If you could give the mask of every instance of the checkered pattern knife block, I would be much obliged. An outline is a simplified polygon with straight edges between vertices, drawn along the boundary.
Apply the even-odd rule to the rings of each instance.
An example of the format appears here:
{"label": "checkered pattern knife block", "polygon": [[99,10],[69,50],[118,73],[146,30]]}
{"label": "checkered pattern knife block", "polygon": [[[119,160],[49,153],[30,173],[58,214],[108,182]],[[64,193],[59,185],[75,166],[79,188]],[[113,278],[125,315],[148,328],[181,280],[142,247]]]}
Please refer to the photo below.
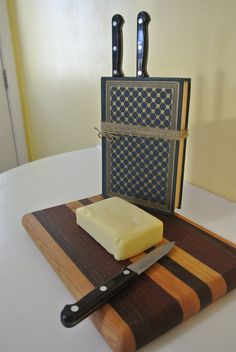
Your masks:
{"label": "checkered pattern knife block", "polygon": [[[122,133],[111,132],[111,138],[103,132],[102,148],[103,152],[103,196],[119,196],[129,201],[149,209],[153,209],[172,214],[175,208],[179,208],[181,203],[183,176],[186,139],[174,139],[166,137],[166,132],[182,131],[187,129],[190,88],[190,79],[160,78],[102,78],[102,122],[110,123],[111,129],[114,125],[116,128],[123,127]],[[154,130],[159,132],[157,136],[145,132]],[[138,129],[138,133],[133,132],[135,125]],[[163,136],[159,133],[163,131]]]}

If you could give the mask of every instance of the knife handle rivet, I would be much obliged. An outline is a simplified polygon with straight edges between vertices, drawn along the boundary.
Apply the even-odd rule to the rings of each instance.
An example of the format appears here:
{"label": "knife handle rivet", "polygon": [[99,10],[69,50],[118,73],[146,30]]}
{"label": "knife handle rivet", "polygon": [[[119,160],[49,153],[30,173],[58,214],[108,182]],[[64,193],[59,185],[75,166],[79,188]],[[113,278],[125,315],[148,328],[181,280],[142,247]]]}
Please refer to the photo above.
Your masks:
{"label": "knife handle rivet", "polygon": [[138,71],[138,74],[139,76],[142,75],[142,71]]}
{"label": "knife handle rivet", "polygon": [[113,74],[117,74],[118,73],[117,70],[113,70]]}
{"label": "knife handle rivet", "polygon": [[116,51],[117,49],[117,47],[115,46],[113,46],[113,51]]}
{"label": "knife handle rivet", "polygon": [[130,274],[130,271],[127,269],[126,268],[123,272],[124,275],[126,275]]}
{"label": "knife handle rivet", "polygon": [[142,24],[143,22],[142,18],[141,17],[138,21],[139,24]]}
{"label": "knife handle rivet", "polygon": [[138,45],[138,49],[141,50],[142,49],[142,45],[140,45],[142,44]]}
{"label": "knife handle rivet", "polygon": [[100,287],[100,291],[105,292],[107,289],[108,288],[104,285]]}
{"label": "knife handle rivet", "polygon": [[116,26],[117,24],[117,22],[115,21],[113,21],[113,26]]}
{"label": "knife handle rivet", "polygon": [[77,312],[79,309],[80,308],[76,305],[72,305],[74,306],[71,306],[71,311],[73,312]]}

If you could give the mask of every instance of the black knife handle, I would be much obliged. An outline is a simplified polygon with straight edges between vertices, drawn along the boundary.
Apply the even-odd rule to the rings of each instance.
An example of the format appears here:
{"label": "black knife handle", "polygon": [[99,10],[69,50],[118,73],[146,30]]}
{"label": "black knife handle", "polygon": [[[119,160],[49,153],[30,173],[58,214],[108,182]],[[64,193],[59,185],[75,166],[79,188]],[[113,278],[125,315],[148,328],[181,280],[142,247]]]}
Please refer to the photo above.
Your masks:
{"label": "black knife handle", "polygon": [[124,22],[124,20],[122,16],[118,14],[117,14],[112,17],[112,76],[115,77],[120,77],[124,76],[123,69],[122,71],[123,53],[123,37],[122,30]]}
{"label": "black knife handle", "polygon": [[137,19],[137,61],[136,76],[139,77],[148,77],[147,67],[148,49],[148,25],[151,19],[148,13],[144,11],[143,11],[138,14]]}
{"label": "black knife handle", "polygon": [[61,320],[62,324],[66,327],[72,327],[76,325],[93,312],[100,306],[107,301],[118,292],[126,286],[129,285],[136,277],[138,274],[128,268],[124,268],[120,273],[97,287],[91,291],[80,300],[75,303],[70,305],[66,305],[63,309],[61,313]]}

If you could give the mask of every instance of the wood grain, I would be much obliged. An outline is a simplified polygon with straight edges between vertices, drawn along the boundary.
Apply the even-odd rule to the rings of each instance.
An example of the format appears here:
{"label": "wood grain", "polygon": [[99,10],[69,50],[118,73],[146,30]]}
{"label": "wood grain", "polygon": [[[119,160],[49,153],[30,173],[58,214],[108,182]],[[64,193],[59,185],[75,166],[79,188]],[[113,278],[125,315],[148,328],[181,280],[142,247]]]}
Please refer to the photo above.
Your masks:
{"label": "wood grain", "polygon": [[187,218],[181,214],[175,213],[174,215],[179,218],[186,222],[203,231],[211,236],[216,238],[232,247],[236,248],[236,244],[228,240],[208,229],[207,229],[193,221]]}
{"label": "wood grain", "polygon": [[200,304],[200,309],[204,308],[212,302],[212,293],[208,285],[191,273],[185,268],[177,263],[167,256],[166,255],[165,259],[161,259],[159,262],[160,266],[161,265],[174,275],[174,276],[178,278],[188,286],[194,290],[199,298]]}
{"label": "wood grain", "polygon": [[[164,238],[163,243],[174,240],[176,245],[171,252],[143,274],[131,285],[121,292],[91,316],[92,321],[115,352],[131,352],[141,347],[191,316],[225,294],[236,286],[236,252],[235,247],[201,227],[191,223],[179,216],[171,217],[159,213],[158,217],[164,222]],[[117,262],[110,254],[82,229],[75,222],[75,212],[77,208],[104,199],[99,195],[25,215],[22,221],[24,226],[64,283],[76,299],[80,298],[94,287],[119,272],[122,267],[139,259],[144,253],[123,262]]]}
{"label": "wood grain", "polygon": [[75,212],[77,208],[83,207],[83,204],[78,201],[72,201],[74,202],[67,203],[66,206],[74,212]]}
{"label": "wood grain", "polygon": [[[53,239],[35,217],[33,214],[26,214],[22,220],[22,224],[46,258],[73,296],[75,300],[79,299],[95,287],[86,277]],[[136,346],[134,337],[131,330],[124,320],[119,315],[109,304],[106,304],[91,315],[90,318],[93,323],[110,346],[113,351],[129,351],[131,352],[136,351]]]}
{"label": "wood grain", "polygon": [[[179,302],[165,290],[151,279],[147,275],[143,274],[131,285],[125,289],[118,295],[109,300],[111,305],[129,326],[135,338],[137,348],[141,347],[151,340],[167,331],[179,323],[183,320],[183,313]],[[112,255],[111,255],[80,227],[76,224],[75,215],[67,206],[63,205],[33,213],[40,223],[66,253],[80,269],[93,285],[97,285],[106,280],[120,271],[122,267],[128,265],[130,261],[117,262]],[[88,198],[79,202],[83,204],[91,204]],[[145,317],[149,324],[143,324],[143,318],[140,321],[140,317]]]}
{"label": "wood grain", "polygon": [[223,277],[218,273],[214,270],[209,267],[193,256],[184,251],[176,245],[168,255],[168,257],[183,267],[199,279],[208,285],[211,291],[212,295],[212,300],[214,301],[218,299],[224,295],[227,291],[227,286]]}
{"label": "wood grain", "polygon": [[[196,313],[200,310],[200,301],[198,296],[196,292],[177,277],[158,263],[147,270],[146,273],[152,280],[158,284],[165,290],[174,298],[178,301],[183,311],[183,318],[185,319]],[[135,262],[141,259],[146,253],[141,254],[132,258],[131,257],[131,262]],[[185,293],[183,296],[183,291]]]}

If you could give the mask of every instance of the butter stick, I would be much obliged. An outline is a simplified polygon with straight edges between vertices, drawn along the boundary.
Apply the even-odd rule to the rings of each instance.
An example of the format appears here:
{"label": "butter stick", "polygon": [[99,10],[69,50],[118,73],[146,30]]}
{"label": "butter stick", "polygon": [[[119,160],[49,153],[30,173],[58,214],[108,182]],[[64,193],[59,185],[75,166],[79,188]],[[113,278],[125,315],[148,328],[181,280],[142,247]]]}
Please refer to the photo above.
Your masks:
{"label": "butter stick", "polygon": [[155,245],[161,241],[163,236],[163,224],[160,220],[134,205],[118,197],[113,197],[76,209],[76,220],[78,225],[80,226],[110,253],[114,256],[116,260],[124,260],[136,255],[145,250]]}

